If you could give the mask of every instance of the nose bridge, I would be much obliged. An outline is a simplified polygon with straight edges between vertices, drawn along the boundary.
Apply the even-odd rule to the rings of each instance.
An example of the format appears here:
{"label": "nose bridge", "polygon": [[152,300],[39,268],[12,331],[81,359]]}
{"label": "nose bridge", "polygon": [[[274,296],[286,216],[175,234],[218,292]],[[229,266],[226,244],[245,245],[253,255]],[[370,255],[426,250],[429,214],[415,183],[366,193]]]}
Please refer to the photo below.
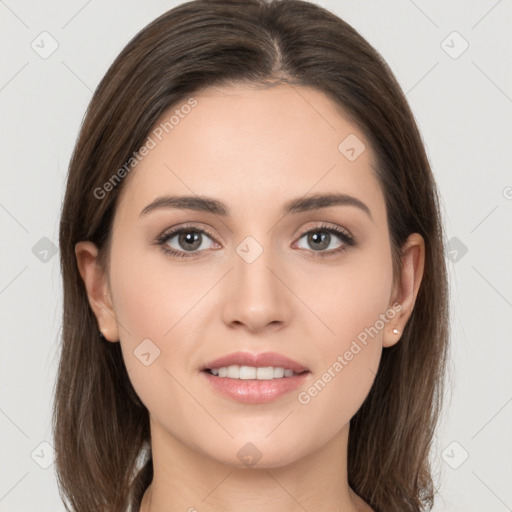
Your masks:
{"label": "nose bridge", "polygon": [[[245,324],[248,328],[253,329],[261,328],[270,323],[286,321],[288,312],[288,299],[286,295],[286,288],[278,277],[280,265],[277,261],[277,256],[272,249],[271,236],[267,234],[246,237],[236,246],[233,258],[233,270],[230,274],[229,287],[224,306],[225,321],[229,323],[236,322]],[[262,243],[257,238],[261,239]]]}
{"label": "nose bridge", "polygon": [[[253,297],[262,296],[266,296],[267,300],[277,292],[276,276],[269,269],[277,265],[276,259],[271,246],[271,237],[269,234],[263,235],[259,234],[258,239],[252,235],[247,236],[236,248],[236,256],[234,259],[234,276],[238,284],[243,287],[247,287],[247,292],[251,292]],[[245,290],[238,290],[242,292]]]}

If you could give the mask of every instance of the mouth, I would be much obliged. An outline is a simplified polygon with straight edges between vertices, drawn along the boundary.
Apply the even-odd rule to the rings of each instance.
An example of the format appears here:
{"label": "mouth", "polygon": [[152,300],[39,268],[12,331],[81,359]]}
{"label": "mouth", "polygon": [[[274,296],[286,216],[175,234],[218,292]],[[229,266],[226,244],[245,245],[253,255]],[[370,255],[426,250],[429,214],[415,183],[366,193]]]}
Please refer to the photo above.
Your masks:
{"label": "mouth", "polygon": [[307,368],[284,356],[274,353],[253,354],[248,352],[237,352],[208,363],[200,369],[200,373],[204,375],[214,391],[233,400],[250,404],[256,404],[267,403],[291,392],[304,384],[311,373]]}

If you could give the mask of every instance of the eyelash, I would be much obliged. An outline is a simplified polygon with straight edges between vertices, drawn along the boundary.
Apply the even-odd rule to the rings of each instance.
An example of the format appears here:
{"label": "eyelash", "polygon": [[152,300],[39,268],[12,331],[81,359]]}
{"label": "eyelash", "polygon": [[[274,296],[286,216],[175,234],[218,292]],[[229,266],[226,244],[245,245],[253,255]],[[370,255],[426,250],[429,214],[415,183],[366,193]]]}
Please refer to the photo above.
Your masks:
{"label": "eyelash", "polygon": [[[326,232],[338,236],[344,244],[340,248],[328,251],[312,251],[315,257],[320,257],[322,258],[336,255],[346,250],[347,248],[356,246],[356,241],[348,232],[340,228],[326,225],[322,223],[307,230],[301,234],[298,240],[311,233],[318,232]],[[214,236],[207,230],[191,225],[184,225],[169,232],[165,232],[157,238],[155,243],[160,246],[165,253],[178,258],[184,258],[195,257],[196,252],[187,253],[183,251],[177,251],[168,247],[167,242],[176,235],[185,232],[194,232],[206,235],[215,240]]]}

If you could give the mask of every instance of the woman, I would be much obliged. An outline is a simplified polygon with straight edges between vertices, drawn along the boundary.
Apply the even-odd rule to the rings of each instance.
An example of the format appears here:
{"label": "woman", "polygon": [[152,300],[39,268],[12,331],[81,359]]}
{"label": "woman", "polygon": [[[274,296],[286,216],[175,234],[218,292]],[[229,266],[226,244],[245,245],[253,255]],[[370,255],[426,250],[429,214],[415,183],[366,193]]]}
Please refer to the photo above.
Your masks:
{"label": "woman", "polygon": [[175,7],[147,26],[128,43],[101,81],[90,104],[71,160],[61,222],[60,241],[64,291],[62,350],[54,410],[54,430],[59,484],[71,511],[270,510],[418,511],[431,509],[435,492],[428,456],[441,402],[448,337],[448,304],[442,228],[436,187],[418,129],[401,89],[381,56],[348,24],[321,7],[303,1],[194,1]]}

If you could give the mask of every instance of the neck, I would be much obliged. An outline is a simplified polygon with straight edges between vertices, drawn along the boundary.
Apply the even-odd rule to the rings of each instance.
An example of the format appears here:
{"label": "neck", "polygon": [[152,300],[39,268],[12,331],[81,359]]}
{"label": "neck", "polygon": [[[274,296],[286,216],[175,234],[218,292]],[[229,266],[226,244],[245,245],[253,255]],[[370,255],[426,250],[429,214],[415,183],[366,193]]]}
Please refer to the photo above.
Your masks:
{"label": "neck", "polygon": [[363,512],[372,510],[349,488],[346,468],[349,425],[345,426],[337,435],[315,452],[284,466],[259,468],[253,467],[237,468],[213,459],[186,446],[156,424],[151,424],[154,479],[146,492],[139,512],[154,512],[158,510],[198,512],[212,512],[220,510],[231,512],[242,510],[246,512],[302,512],[306,510],[324,511]]}

